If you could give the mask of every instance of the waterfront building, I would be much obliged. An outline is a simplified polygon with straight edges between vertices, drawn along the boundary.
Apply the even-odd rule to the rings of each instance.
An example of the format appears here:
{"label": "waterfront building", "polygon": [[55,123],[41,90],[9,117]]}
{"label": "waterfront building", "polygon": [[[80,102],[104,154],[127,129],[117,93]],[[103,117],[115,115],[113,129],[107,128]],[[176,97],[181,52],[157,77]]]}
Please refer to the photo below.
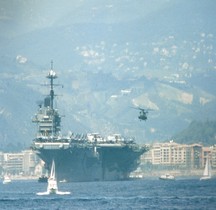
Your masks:
{"label": "waterfront building", "polygon": [[36,164],[39,162],[39,159],[35,153],[31,150],[26,150],[19,153],[2,153],[2,158],[1,165],[0,165],[2,169],[2,174],[6,174],[5,173],[12,175],[23,175],[25,176],[34,175],[35,169]]}
{"label": "waterfront building", "polygon": [[216,145],[215,145],[211,147],[211,164],[213,169],[216,169]]}
{"label": "waterfront building", "polygon": [[143,165],[156,169],[168,169],[166,170],[173,169],[197,169],[202,168],[202,145],[196,144],[191,145],[181,144],[176,143],[173,141],[169,141],[171,142],[160,143],[156,143],[151,146],[149,151],[142,156],[141,159],[142,165]]}
{"label": "waterfront building", "polygon": [[23,164],[22,169],[24,174],[27,175],[34,175],[35,171],[35,167],[36,163],[40,162],[39,161],[39,157],[31,150],[26,150],[22,152],[23,156]]}
{"label": "waterfront building", "polygon": [[18,174],[22,173],[23,159],[23,154],[21,153],[4,153],[3,168],[4,173],[10,174],[11,175]]}
{"label": "waterfront building", "polygon": [[189,145],[191,149],[191,169],[199,169],[203,168],[203,160],[202,156],[203,146],[199,144],[191,144],[193,145]]}

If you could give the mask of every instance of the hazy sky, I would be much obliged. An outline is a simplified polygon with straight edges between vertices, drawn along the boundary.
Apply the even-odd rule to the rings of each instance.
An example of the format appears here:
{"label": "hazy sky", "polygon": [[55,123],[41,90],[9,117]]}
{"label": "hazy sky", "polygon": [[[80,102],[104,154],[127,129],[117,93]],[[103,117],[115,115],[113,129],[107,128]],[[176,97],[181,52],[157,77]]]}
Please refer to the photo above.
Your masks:
{"label": "hazy sky", "polygon": [[[168,0],[160,1],[162,0],[155,0],[151,1],[145,0],[126,0],[116,1],[110,0],[106,1],[96,0],[51,0],[53,1],[47,0],[0,0],[0,25],[7,25],[6,30],[9,30],[10,34],[12,29],[16,30],[20,29],[19,33],[20,33],[46,27],[50,27],[54,24],[60,25],[68,22],[99,21],[111,21],[109,22],[118,21],[127,21],[128,19],[135,18],[148,15],[159,10],[164,7],[170,6],[174,3],[178,2],[180,0],[176,0],[172,2]],[[66,20],[68,16],[70,20]],[[90,18],[86,19],[86,16]]]}

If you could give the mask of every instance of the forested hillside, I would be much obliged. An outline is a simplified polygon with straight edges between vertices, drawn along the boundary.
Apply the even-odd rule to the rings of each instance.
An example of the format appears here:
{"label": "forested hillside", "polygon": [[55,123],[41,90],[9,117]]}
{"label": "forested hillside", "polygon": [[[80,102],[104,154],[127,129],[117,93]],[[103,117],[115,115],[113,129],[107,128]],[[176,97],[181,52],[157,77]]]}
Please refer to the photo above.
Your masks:
{"label": "forested hillside", "polygon": [[188,128],[187,128],[175,135],[173,137],[174,140],[180,143],[192,144],[193,143],[200,143],[206,146],[210,146],[216,144],[216,121],[204,121],[206,122],[198,121],[195,121],[191,122]]}
{"label": "forested hillside", "polygon": [[[196,142],[203,142],[207,145],[215,141],[215,134],[208,129],[215,131],[216,111],[216,87],[215,83],[216,73],[216,29],[215,25],[216,13],[216,1],[211,0],[199,1],[177,0],[169,1],[129,0],[125,1],[77,0],[47,1],[23,0],[0,1],[1,14],[0,20],[0,151],[11,151],[29,148],[37,132],[37,125],[30,121],[38,109],[38,102],[42,101],[49,92],[46,77],[50,69],[50,63],[53,59],[53,68],[58,76],[55,88],[55,108],[59,110],[62,117],[61,132],[63,136],[69,133],[100,133],[103,137],[116,133],[135,138],[137,142],[141,144],[166,141],[177,133],[176,139],[185,143]],[[139,108],[150,109],[147,121],[138,120]],[[189,126],[183,133],[181,131]]]}

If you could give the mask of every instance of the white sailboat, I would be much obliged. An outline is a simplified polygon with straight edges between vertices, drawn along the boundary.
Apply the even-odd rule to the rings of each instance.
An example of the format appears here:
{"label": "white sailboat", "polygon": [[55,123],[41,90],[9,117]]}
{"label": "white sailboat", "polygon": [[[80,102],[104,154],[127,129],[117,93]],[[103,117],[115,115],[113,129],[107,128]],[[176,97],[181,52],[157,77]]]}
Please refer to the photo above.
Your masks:
{"label": "white sailboat", "polygon": [[54,194],[63,195],[67,195],[71,193],[69,192],[62,192],[58,190],[57,181],[55,171],[55,163],[53,160],[52,164],[50,176],[48,180],[47,192],[46,190],[46,192],[40,192],[36,194],[39,195],[47,195]]}
{"label": "white sailboat", "polygon": [[207,157],[204,170],[203,175],[200,179],[201,180],[207,180],[211,179],[211,164],[209,158]]}

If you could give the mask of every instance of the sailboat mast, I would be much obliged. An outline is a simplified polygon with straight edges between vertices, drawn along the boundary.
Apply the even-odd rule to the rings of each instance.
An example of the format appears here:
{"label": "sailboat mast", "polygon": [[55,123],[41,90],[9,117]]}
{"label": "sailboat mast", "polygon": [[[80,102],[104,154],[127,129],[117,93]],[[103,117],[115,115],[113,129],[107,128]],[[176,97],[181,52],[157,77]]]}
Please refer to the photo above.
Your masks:
{"label": "sailboat mast", "polygon": [[211,165],[210,158],[208,158],[208,174],[211,178]]}

